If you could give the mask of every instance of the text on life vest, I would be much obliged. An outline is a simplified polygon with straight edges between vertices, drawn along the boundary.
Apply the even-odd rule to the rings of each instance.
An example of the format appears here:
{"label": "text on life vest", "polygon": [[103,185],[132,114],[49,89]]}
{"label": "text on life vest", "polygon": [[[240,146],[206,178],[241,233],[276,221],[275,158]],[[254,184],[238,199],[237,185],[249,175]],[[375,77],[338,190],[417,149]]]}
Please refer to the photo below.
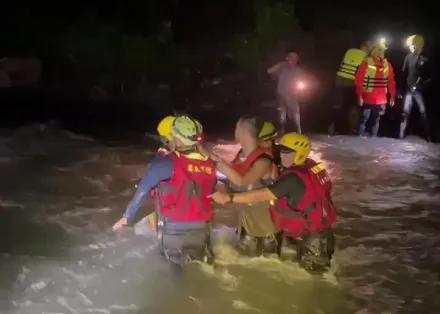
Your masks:
{"label": "text on life vest", "polygon": [[190,173],[205,173],[209,175],[210,175],[213,173],[213,169],[212,167],[200,166],[192,164],[189,164],[187,167],[187,171]]}

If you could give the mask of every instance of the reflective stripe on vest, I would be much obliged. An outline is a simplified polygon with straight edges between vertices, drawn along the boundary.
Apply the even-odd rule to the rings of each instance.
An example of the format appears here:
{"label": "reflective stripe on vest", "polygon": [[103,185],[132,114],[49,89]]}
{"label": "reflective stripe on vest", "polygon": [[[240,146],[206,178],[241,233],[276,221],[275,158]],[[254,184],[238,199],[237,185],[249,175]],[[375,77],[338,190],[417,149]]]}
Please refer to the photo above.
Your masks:
{"label": "reflective stripe on vest", "polygon": [[[388,62],[385,58],[382,65],[377,65],[373,58],[367,58],[368,66],[366,71],[363,84],[363,90],[366,92],[371,92],[376,89],[385,89],[385,93],[387,91],[389,72]],[[378,73],[384,73],[378,77],[377,78]]]}
{"label": "reflective stripe on vest", "polygon": [[355,75],[359,66],[363,61],[365,57],[365,52],[359,49],[354,49],[354,48],[346,51],[346,52],[338,70],[336,74],[337,76],[348,79],[353,80],[355,79]]}

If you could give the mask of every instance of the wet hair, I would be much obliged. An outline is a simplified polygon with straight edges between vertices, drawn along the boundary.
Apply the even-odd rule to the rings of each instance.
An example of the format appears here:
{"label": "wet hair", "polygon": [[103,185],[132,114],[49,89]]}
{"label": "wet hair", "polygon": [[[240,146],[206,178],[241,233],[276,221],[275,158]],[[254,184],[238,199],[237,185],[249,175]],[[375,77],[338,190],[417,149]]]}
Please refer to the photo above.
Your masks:
{"label": "wet hair", "polygon": [[249,131],[252,137],[256,139],[259,139],[259,134],[264,124],[264,121],[260,118],[256,116],[249,116],[245,115],[247,116],[242,116],[239,120]]}

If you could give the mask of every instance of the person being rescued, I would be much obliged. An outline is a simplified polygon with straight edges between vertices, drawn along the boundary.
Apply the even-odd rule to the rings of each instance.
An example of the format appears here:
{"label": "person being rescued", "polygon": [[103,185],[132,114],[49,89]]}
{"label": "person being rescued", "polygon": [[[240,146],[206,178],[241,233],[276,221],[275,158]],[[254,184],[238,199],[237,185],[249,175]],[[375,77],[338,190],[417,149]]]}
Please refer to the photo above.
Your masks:
{"label": "person being rescued", "polygon": [[231,193],[217,192],[209,196],[216,202],[220,204],[236,203],[241,204],[271,201],[270,214],[276,226],[282,233],[283,238],[288,242],[295,245],[297,253],[296,257],[301,266],[312,273],[325,271],[329,268],[335,245],[333,230],[336,222],[336,211],[331,198],[331,191],[332,185],[328,175],[323,165],[308,158],[311,148],[310,140],[303,135],[295,133],[288,133],[280,139],[282,165],[284,169],[275,183],[262,189],[239,193]]}
{"label": "person being rescued", "polygon": [[[257,117],[241,117],[236,125],[235,134],[236,141],[241,145],[241,149],[231,163],[230,165],[220,157],[205,150],[204,154],[209,155],[217,164],[217,170],[227,177],[224,187],[228,192],[239,192],[260,189],[274,182],[278,173],[278,167],[274,164],[272,154],[270,150],[259,147],[259,136],[263,123],[258,121]],[[238,222],[237,231],[240,239],[238,247],[240,252],[251,256],[258,256],[264,253],[276,253],[279,249],[278,244],[281,240],[276,228],[270,217],[268,210],[269,203],[249,204],[253,202],[246,202],[248,203],[240,208],[238,215]]]}
{"label": "person being rescued", "polygon": [[197,145],[202,137],[202,125],[196,120],[188,116],[179,116],[174,119],[171,128],[171,142],[175,149],[166,156],[157,156],[151,163],[123,217],[114,224],[113,229],[117,230],[134,222],[135,216],[145,197],[152,189],[157,188],[158,207],[156,208],[157,214],[157,233],[161,255],[175,263],[181,265],[196,260],[212,263],[214,258],[211,246],[211,227],[210,223],[213,217],[213,211],[212,202],[208,197],[214,190],[216,184],[215,163],[208,158],[201,155],[197,150]]}

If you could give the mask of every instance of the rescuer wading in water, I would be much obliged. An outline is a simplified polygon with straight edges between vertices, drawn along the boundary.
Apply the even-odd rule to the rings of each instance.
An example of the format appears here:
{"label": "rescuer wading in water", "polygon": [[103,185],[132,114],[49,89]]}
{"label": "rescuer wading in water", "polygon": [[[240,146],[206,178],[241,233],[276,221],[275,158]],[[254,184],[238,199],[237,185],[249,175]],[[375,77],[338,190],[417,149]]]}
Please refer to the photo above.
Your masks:
{"label": "rescuer wading in water", "polygon": [[282,171],[276,182],[264,188],[240,193],[230,193],[216,192],[210,197],[219,204],[238,203],[242,204],[272,201],[272,204],[268,210],[277,228],[281,232],[284,239],[296,245],[297,251],[297,259],[301,266],[311,273],[324,271],[328,269],[334,250],[334,236],[333,231],[336,221],[336,211],[331,196],[331,182],[323,165],[308,158],[311,148],[309,138],[296,133],[288,133],[280,139]]}
{"label": "rescuer wading in water", "polygon": [[217,181],[215,171],[215,163],[208,158],[201,155],[197,149],[197,145],[201,139],[203,130],[201,124],[190,116],[179,116],[174,119],[171,129],[171,140],[174,146],[174,151],[165,156],[157,156],[151,163],[124,215],[112,228],[116,230],[126,225],[134,222],[134,218],[145,197],[152,189],[157,188],[158,207],[156,209],[158,213],[157,231],[160,253],[169,260],[180,265],[196,260],[212,263],[214,258],[211,246],[211,221],[213,217],[213,206],[207,196],[213,192]]}

